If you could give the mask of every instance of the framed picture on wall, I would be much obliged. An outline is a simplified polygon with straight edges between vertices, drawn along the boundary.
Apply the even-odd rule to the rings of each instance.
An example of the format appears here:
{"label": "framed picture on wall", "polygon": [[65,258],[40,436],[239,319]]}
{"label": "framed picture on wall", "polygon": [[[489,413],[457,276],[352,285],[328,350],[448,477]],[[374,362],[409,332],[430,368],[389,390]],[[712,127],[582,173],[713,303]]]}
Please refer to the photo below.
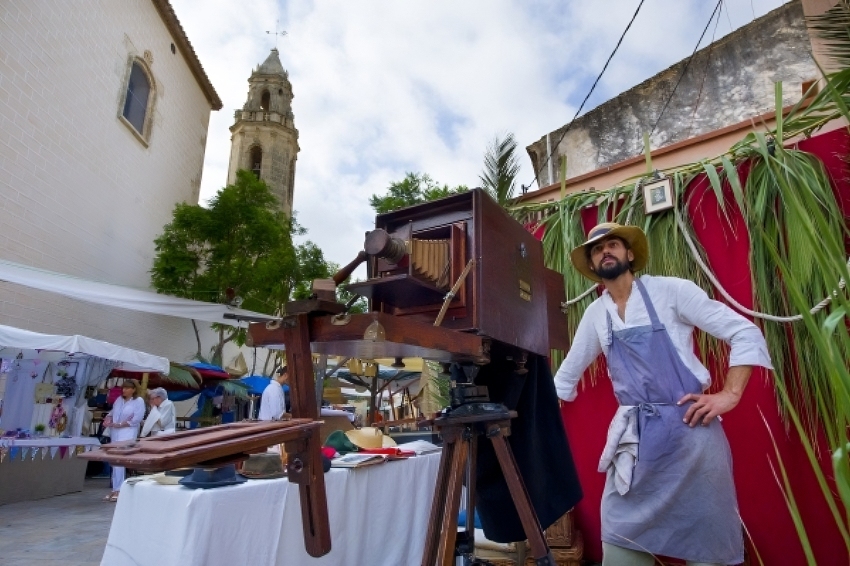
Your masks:
{"label": "framed picture on wall", "polygon": [[643,186],[645,209],[646,214],[650,214],[670,209],[674,207],[674,196],[672,188],[672,181],[668,177],[660,180],[649,183]]}

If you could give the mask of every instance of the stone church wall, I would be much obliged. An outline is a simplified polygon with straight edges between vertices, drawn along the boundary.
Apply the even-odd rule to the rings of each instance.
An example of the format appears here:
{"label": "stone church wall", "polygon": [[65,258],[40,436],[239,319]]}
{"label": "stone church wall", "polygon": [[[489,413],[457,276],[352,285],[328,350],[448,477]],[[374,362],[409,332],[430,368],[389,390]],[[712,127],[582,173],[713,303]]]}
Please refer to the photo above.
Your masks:
{"label": "stone church wall", "polygon": [[[172,53],[173,40],[151,0],[76,0],[72,2],[34,2],[30,0],[3,0],[0,9],[0,258],[84,278],[148,289],[155,239],[170,219],[175,202],[197,203],[211,106],[178,48]],[[92,305],[0,282],[0,323],[48,333],[83,334],[182,361],[195,350],[190,321]],[[147,147],[119,118],[131,56],[142,57],[149,51],[156,92],[152,129]]]}

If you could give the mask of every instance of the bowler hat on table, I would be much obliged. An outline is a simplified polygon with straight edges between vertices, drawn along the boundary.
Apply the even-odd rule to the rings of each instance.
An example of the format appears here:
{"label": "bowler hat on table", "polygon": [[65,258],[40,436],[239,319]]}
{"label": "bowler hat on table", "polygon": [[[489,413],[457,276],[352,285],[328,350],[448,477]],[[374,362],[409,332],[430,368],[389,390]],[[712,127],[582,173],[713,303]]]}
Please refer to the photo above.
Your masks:
{"label": "bowler hat on table", "polygon": [[235,465],[230,464],[222,467],[214,468],[195,468],[191,474],[179,480],[179,484],[192,489],[206,489],[238,484],[246,482],[246,478],[236,474]]}

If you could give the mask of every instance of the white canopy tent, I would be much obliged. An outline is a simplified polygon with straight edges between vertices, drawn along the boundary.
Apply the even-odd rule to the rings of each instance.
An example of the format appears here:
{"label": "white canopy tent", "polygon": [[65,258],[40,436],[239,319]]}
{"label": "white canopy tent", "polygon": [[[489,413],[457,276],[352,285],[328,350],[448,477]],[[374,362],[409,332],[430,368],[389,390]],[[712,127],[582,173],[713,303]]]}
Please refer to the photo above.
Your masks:
{"label": "white canopy tent", "polygon": [[43,359],[50,356],[41,355],[45,351],[85,355],[121,363],[125,369],[157,372],[169,374],[169,359],[79,335],[68,336],[43,334],[7,326],[0,325],[0,357],[14,359],[20,353],[23,358],[30,358],[23,355],[26,350],[40,352],[34,357]]}
{"label": "white canopy tent", "polygon": [[149,291],[83,279],[59,273],[31,267],[0,259],[0,280],[54,293],[92,303],[163,315],[172,316],[234,326],[238,326],[241,321],[264,321],[273,320],[277,317],[216,303],[212,303],[181,298]]}

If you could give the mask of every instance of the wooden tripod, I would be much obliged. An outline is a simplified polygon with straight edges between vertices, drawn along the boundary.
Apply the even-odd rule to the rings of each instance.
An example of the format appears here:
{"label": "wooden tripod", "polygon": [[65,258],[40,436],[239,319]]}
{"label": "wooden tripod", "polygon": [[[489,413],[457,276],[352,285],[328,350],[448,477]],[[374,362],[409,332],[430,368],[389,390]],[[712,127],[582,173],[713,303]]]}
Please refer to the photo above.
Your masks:
{"label": "wooden tripod", "polygon": [[[422,566],[454,566],[456,553],[471,554],[474,550],[474,532],[473,525],[475,494],[475,469],[478,436],[483,435],[492,442],[496,455],[521,521],[533,555],[538,566],[555,566],[555,562],[544,536],[506,437],[510,435],[510,421],[518,415],[515,411],[509,411],[506,407],[497,405],[502,410],[482,412],[475,410],[484,405],[495,407],[489,403],[477,403],[464,406],[457,413],[436,419],[433,425],[440,430],[444,443],[431,512]],[[466,531],[462,539],[458,541],[457,520],[464,476],[467,469],[467,518]]]}

